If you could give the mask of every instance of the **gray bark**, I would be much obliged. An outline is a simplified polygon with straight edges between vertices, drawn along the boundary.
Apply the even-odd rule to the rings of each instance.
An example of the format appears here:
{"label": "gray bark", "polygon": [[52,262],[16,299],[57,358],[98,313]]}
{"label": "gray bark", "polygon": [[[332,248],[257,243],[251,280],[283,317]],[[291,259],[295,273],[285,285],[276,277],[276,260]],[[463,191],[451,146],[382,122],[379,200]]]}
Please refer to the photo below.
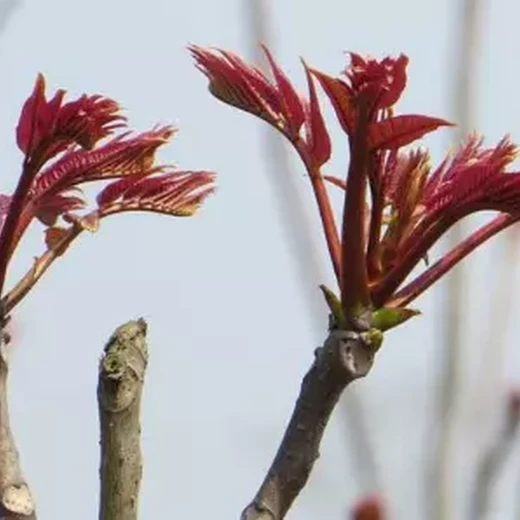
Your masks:
{"label": "gray bark", "polygon": [[22,473],[19,455],[10,425],[7,390],[8,382],[8,355],[7,346],[8,336],[0,329],[0,520],[36,520],[35,504],[28,485]]}
{"label": "gray bark", "polygon": [[131,321],[116,330],[105,347],[104,354],[99,367],[98,400],[101,434],[101,454],[100,477],[101,490],[99,516],[99,520],[136,520],[138,512],[138,497],[142,471],[142,457],[140,443],[140,403],[148,357],[146,341],[146,322],[141,319],[136,321]]}
{"label": "gray bark", "polygon": [[285,517],[294,500],[305,485],[319,454],[319,447],[326,426],[343,390],[353,381],[366,375],[372,367],[375,352],[378,347],[370,339],[370,333],[359,333],[351,331],[332,330],[324,345],[316,350],[314,363],[303,379],[299,396],[292,416],[274,460],[260,488],[252,502],[246,507],[242,514],[242,520],[280,520]]}

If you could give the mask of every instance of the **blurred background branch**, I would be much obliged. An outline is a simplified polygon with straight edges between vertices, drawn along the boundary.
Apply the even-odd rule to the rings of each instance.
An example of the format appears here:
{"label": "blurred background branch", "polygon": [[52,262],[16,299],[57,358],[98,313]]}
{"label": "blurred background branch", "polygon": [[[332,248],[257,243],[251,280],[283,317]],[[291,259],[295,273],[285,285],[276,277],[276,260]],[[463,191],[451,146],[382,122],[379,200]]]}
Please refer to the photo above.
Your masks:
{"label": "blurred background branch", "polygon": [[[452,509],[453,503],[453,436],[456,419],[455,409],[458,397],[462,366],[463,330],[462,314],[464,310],[464,299],[467,289],[465,268],[463,264],[453,270],[445,283],[445,295],[441,310],[441,323],[440,368],[434,431],[431,465],[426,483],[426,497],[431,497],[431,503],[427,505],[430,520],[449,520],[454,517]],[[476,103],[478,78],[478,68],[483,0],[463,0],[460,4],[462,11],[457,19],[454,34],[460,35],[460,40],[454,44],[456,56],[453,66],[453,75],[454,79],[452,109],[454,121],[458,125],[455,140],[456,146],[473,130]],[[449,250],[462,240],[464,235],[464,225],[460,224],[453,228],[447,239]]]}
{"label": "blurred background branch", "polygon": [[496,482],[511,450],[517,433],[520,420],[520,393],[513,391],[506,399],[505,409],[503,415],[502,424],[494,439],[487,449],[483,453],[477,467],[475,483],[470,497],[469,520],[484,520],[488,515],[490,508],[491,496]]}
{"label": "blurred background branch", "polygon": [[6,28],[8,23],[17,9],[21,7],[22,4],[21,0],[0,0],[0,37]]}

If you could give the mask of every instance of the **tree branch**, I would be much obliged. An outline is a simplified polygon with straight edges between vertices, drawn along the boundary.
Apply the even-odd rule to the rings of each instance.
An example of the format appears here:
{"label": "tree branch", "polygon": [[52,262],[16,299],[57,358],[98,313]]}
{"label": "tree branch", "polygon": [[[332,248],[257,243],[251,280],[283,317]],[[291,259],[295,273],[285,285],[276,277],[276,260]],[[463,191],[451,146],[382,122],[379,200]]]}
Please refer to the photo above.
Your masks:
{"label": "tree branch", "polygon": [[147,325],[143,319],[131,321],[116,330],[105,347],[103,357],[99,363],[98,402],[101,432],[101,459],[100,472],[101,490],[99,520],[137,520],[139,488],[142,474],[142,458],[140,446],[140,404],[145,372],[148,359],[146,340]]}
{"label": "tree branch", "polygon": [[242,514],[242,520],[281,520],[286,514],[294,500],[305,485],[319,453],[319,448],[325,428],[343,390],[353,381],[366,375],[371,368],[376,350],[378,346],[370,338],[370,333],[359,333],[350,331],[332,330],[324,345],[316,350],[314,363],[303,379],[299,396],[291,419],[274,460],[260,488],[252,502],[246,507]]}
{"label": "tree branch", "polygon": [[35,505],[27,483],[22,474],[19,455],[10,426],[7,391],[8,369],[7,346],[8,339],[4,331],[0,329],[0,519],[5,520],[36,520]]}

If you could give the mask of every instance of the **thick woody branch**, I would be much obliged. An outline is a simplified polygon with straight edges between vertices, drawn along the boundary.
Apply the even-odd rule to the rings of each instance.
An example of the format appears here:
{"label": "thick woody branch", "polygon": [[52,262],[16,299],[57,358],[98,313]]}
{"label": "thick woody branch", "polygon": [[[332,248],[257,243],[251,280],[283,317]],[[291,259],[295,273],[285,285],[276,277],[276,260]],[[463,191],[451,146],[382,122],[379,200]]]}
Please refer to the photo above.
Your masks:
{"label": "thick woody branch", "polygon": [[105,347],[104,355],[100,362],[98,388],[98,400],[101,434],[101,457],[100,472],[101,490],[99,516],[99,520],[137,520],[138,496],[142,472],[142,458],[140,444],[140,403],[148,357],[146,341],[146,323],[141,319],[137,321],[131,321],[116,330]]}
{"label": "thick woody branch", "polygon": [[260,488],[252,502],[246,507],[242,514],[242,520],[281,520],[286,514],[294,500],[303,488],[319,455],[319,448],[325,428],[343,390],[353,381],[366,375],[371,368],[377,347],[370,339],[369,333],[333,330],[329,335],[324,345],[316,350],[314,363],[303,379],[299,396],[291,419],[274,460]]}
{"label": "thick woody branch", "polygon": [[5,520],[36,520],[35,505],[28,486],[22,474],[19,455],[10,426],[7,397],[8,366],[7,351],[7,338],[4,332],[0,330],[0,519]]}

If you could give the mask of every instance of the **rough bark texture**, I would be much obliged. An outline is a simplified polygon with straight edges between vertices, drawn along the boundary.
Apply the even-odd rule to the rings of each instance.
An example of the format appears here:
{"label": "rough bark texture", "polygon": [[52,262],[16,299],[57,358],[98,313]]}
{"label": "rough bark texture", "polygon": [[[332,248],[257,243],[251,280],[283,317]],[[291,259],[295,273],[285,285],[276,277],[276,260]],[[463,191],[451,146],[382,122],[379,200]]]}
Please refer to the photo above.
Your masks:
{"label": "rough bark texture", "polygon": [[36,520],[35,504],[21,470],[19,455],[10,426],[8,407],[7,385],[8,377],[7,339],[4,333],[0,329],[0,520]]}
{"label": "rough bark texture", "polygon": [[141,319],[124,324],[116,330],[105,347],[104,355],[100,362],[98,389],[98,399],[101,433],[101,459],[100,472],[101,490],[99,520],[137,520],[138,496],[142,472],[142,458],[140,444],[140,404],[145,372],[148,358],[146,342],[146,323]]}
{"label": "rough bark texture", "polygon": [[342,392],[349,383],[367,374],[372,365],[377,346],[371,341],[368,333],[334,330],[329,335],[324,345],[316,350],[314,363],[303,379],[299,396],[291,419],[274,460],[258,492],[253,500],[242,513],[242,520],[281,520],[286,514],[294,500],[305,485],[315,462],[319,455],[319,446],[326,426]]}

